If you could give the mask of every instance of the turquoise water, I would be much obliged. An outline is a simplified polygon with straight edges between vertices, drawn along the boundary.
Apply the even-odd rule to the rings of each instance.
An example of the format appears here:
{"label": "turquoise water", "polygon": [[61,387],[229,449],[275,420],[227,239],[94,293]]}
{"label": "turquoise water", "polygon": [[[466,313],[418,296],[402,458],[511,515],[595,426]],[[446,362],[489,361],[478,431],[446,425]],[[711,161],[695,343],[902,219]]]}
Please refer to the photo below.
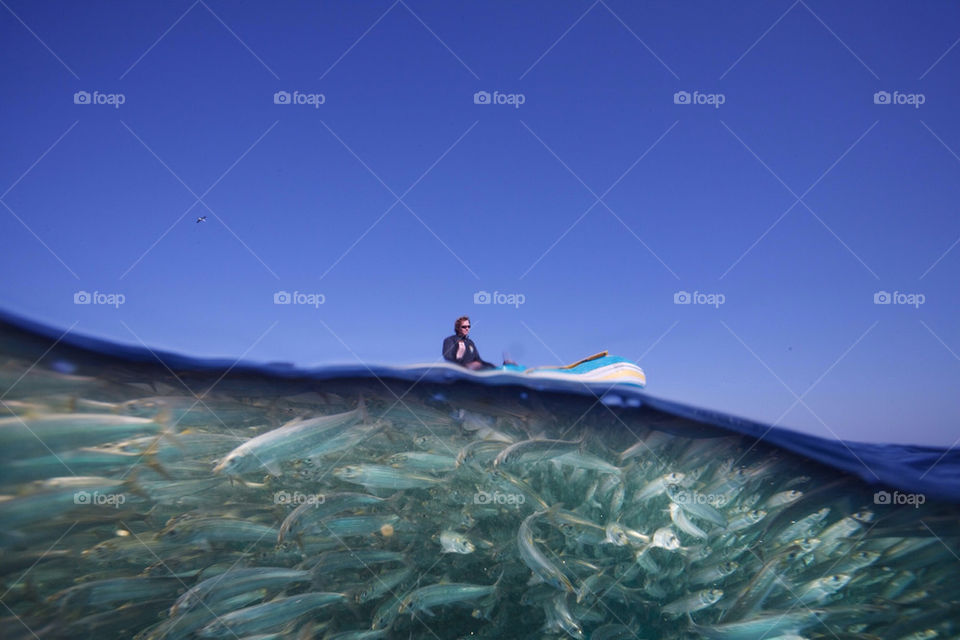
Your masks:
{"label": "turquoise water", "polygon": [[317,637],[459,638],[956,638],[960,596],[956,456],[934,449],[831,443],[664,402],[635,391],[550,382],[526,386],[509,377],[480,382],[444,371],[355,367],[302,372],[285,367],[252,367],[166,356],[163,365],[150,354],[82,340],[60,340],[7,323],[0,325],[0,564],[3,638],[72,638]]}

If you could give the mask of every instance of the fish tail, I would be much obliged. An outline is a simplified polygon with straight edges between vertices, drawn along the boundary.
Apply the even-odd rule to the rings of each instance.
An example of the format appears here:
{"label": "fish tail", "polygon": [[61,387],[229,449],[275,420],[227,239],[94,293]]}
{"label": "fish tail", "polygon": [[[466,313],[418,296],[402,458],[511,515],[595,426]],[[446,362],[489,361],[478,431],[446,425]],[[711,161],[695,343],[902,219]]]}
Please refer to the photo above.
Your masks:
{"label": "fish tail", "polygon": [[151,469],[167,480],[173,480],[173,478],[156,458],[156,448],[161,438],[156,438],[144,454],[145,460],[145,464]]}
{"label": "fish tail", "polygon": [[149,494],[138,482],[139,469],[135,465],[128,477],[124,479],[124,488],[131,493],[145,499],[151,499]]}
{"label": "fish tail", "polygon": [[172,413],[169,407],[165,406],[153,417],[153,421],[161,425],[162,429],[160,437],[168,439],[171,443],[183,452],[187,452],[187,448],[177,435],[175,428],[176,424],[172,420]]}
{"label": "fish tail", "polygon": [[356,620],[364,620],[365,618],[362,613],[360,605],[352,598],[348,597],[347,600],[342,603],[353,615]]}
{"label": "fish tail", "polygon": [[[163,436],[161,435],[153,439],[147,447],[141,454],[141,459],[144,464],[167,480],[172,480],[173,478],[159,462],[156,457],[160,442]],[[134,465],[130,473],[129,479],[135,482],[139,474],[138,465]],[[132,491],[138,495],[149,496]]]}
{"label": "fish tail", "polygon": [[560,503],[554,503],[545,510],[539,511],[540,517],[544,517],[550,522],[556,525],[557,523],[557,512],[562,508]]}
{"label": "fish tail", "polygon": [[403,492],[401,491],[392,493],[389,497],[383,498],[383,505],[388,506],[397,510],[402,510],[402,502]]}
{"label": "fish tail", "polygon": [[505,572],[505,567],[501,567],[500,574],[497,579],[492,586],[495,593],[499,588],[499,586],[504,576]]}

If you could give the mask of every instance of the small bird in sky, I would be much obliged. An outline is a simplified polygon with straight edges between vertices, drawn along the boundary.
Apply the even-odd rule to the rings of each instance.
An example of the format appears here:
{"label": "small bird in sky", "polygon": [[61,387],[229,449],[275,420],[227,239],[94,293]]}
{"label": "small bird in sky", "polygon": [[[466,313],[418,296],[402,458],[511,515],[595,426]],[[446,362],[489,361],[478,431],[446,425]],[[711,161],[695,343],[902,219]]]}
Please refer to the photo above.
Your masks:
{"label": "small bird in sky", "polygon": [[205,222],[207,217],[208,216],[201,216],[197,218],[196,223],[198,223]]}

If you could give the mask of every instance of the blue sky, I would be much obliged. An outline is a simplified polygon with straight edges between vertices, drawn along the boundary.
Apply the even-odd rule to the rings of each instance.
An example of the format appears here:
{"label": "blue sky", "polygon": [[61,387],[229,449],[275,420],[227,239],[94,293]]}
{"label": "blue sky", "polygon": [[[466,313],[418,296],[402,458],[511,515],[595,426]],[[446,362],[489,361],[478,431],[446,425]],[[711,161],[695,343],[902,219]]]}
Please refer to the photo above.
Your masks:
{"label": "blue sky", "polygon": [[[960,6],[953,2],[544,2],[285,2],[43,3],[3,0],[0,15],[2,105],[0,175],[0,307],[75,332],[191,354],[300,364],[433,361],[458,314],[471,314],[475,341],[485,358],[498,361],[504,349],[525,365],[566,363],[602,349],[636,360],[647,370],[649,393],[829,437],[951,445],[960,437],[960,330],[956,282],[960,263],[960,124],[957,120]],[[291,304],[274,304],[276,293],[298,294]],[[90,304],[75,304],[78,291],[91,295]],[[478,292],[489,292],[490,304],[475,304]]]}

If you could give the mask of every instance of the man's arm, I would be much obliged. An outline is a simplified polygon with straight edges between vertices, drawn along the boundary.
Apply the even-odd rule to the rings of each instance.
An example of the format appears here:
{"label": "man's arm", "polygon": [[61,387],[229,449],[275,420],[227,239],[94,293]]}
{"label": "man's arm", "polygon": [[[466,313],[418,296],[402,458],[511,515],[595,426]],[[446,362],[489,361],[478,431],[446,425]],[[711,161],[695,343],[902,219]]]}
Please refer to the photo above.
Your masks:
{"label": "man's arm", "polygon": [[444,359],[451,362],[456,362],[456,351],[457,341],[455,336],[451,336],[444,339],[442,350],[442,354]]}
{"label": "man's arm", "polygon": [[482,364],[486,368],[497,368],[494,364],[484,361],[480,355],[475,343],[470,342],[474,346],[473,352],[474,356],[473,360]]}

